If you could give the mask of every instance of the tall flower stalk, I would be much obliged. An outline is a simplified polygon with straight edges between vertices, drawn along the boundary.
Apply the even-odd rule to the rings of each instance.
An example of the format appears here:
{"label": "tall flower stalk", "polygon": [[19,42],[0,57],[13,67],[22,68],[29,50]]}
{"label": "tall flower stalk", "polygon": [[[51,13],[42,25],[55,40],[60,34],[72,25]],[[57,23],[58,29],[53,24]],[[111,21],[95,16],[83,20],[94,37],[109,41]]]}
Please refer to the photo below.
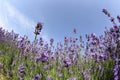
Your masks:
{"label": "tall flower stalk", "polygon": [[42,23],[38,22],[35,28],[34,35],[35,33],[35,36],[34,41],[36,45],[37,34],[38,35],[40,35],[41,29],[42,31],[42,25],[43,27]]}
{"label": "tall flower stalk", "polygon": [[35,28],[35,33],[34,31],[35,37],[36,40],[37,36],[38,35],[39,35],[42,29],[42,25],[43,27],[42,23],[38,22]]}

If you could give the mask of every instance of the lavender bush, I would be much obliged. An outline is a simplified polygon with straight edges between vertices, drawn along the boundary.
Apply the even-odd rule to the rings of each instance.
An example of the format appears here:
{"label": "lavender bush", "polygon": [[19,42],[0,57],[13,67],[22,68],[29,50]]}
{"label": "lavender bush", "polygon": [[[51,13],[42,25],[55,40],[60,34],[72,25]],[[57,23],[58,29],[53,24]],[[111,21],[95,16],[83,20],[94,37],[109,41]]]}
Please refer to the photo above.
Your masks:
{"label": "lavender bush", "polygon": [[[103,9],[103,13],[109,17],[111,22],[112,22],[114,26],[109,29],[105,28],[104,34],[96,37],[95,33],[90,34],[86,34],[86,41],[83,41],[82,36],[78,37],[64,37],[64,41],[63,43],[61,42],[57,43],[57,47],[53,45],[54,41],[55,40],[51,38],[49,44],[44,42],[43,38],[41,36],[38,40],[37,36],[40,35],[43,25],[39,22],[35,28],[35,38],[33,42],[30,41],[26,35],[22,37],[12,31],[10,32],[4,30],[4,29],[0,28],[0,76],[0,80],[120,80],[120,26],[116,24],[115,20],[111,15],[106,9]],[[76,29],[74,29],[73,32],[76,36],[77,33]],[[120,16],[117,16],[118,21],[120,22]]]}

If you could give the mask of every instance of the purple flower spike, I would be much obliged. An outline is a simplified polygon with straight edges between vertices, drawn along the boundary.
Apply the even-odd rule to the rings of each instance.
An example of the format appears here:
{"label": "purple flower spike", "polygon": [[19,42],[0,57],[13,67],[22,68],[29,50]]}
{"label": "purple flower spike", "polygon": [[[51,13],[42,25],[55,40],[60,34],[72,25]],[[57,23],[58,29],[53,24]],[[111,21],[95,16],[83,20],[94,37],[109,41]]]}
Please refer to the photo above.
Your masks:
{"label": "purple flower spike", "polygon": [[115,65],[114,68],[114,80],[119,80],[118,77],[119,66],[117,65]]}
{"label": "purple flower spike", "polygon": [[110,13],[106,10],[108,9],[103,9],[102,12],[109,17],[110,17]]}
{"label": "purple flower spike", "polygon": [[50,45],[52,45],[54,41],[54,39],[52,37],[50,40]]}
{"label": "purple flower spike", "polygon": [[96,35],[95,33],[92,33],[91,36],[92,37],[94,38]]}
{"label": "purple flower spike", "polygon": [[97,56],[96,55],[96,53],[92,52],[90,55],[93,57]]}
{"label": "purple flower spike", "polygon": [[85,79],[86,80],[90,80],[91,76],[90,75],[90,70],[85,70],[83,73],[83,75]]}
{"label": "purple flower spike", "polygon": [[69,67],[70,64],[71,66],[71,62],[69,58],[66,58],[64,59],[65,67]]}
{"label": "purple flower spike", "polygon": [[40,61],[45,62],[49,61],[48,60],[48,58],[44,57],[42,57],[41,56]]}
{"label": "purple flower spike", "polygon": [[37,74],[35,75],[33,80],[39,80],[43,77],[42,76],[41,74]]}
{"label": "purple flower spike", "polygon": [[68,78],[70,79],[66,79],[69,80],[77,80],[77,78]]}
{"label": "purple flower spike", "polygon": [[103,9],[103,11],[101,12],[104,12],[107,16],[108,12],[106,9]]}
{"label": "purple flower spike", "polygon": [[110,22],[114,22],[114,18],[112,16],[110,20],[112,21]]}
{"label": "purple flower spike", "polygon": [[23,64],[21,64],[18,68],[18,73],[19,77],[22,77],[25,73],[25,69]]}
{"label": "purple flower spike", "polygon": [[64,75],[61,73],[57,75],[60,77],[62,77]]}
{"label": "purple flower spike", "polygon": [[120,41],[120,37],[118,37],[118,41]]}
{"label": "purple flower spike", "polygon": [[42,25],[43,27],[42,23],[38,22],[36,27],[35,28],[35,32],[34,33],[35,35],[39,35],[42,29]]}
{"label": "purple flower spike", "polygon": [[48,76],[47,75],[46,80],[53,80],[53,77],[52,76]]}
{"label": "purple flower spike", "polygon": [[48,54],[45,50],[45,52],[43,52],[42,51],[41,56],[40,55],[37,59],[38,62],[39,60],[43,62],[47,62],[48,60]]}
{"label": "purple flower spike", "polygon": [[118,21],[120,22],[120,16],[117,16]]}
{"label": "purple flower spike", "polygon": [[42,52],[41,56],[44,57],[48,57],[48,53],[45,51],[46,52]]}
{"label": "purple flower spike", "polygon": [[64,37],[64,41],[66,45],[68,42],[68,38],[66,37]]}
{"label": "purple flower spike", "polygon": [[76,28],[73,29],[74,34],[76,34]]}
{"label": "purple flower spike", "polygon": [[40,37],[40,41],[39,42],[40,46],[43,46],[44,42],[42,37]]}

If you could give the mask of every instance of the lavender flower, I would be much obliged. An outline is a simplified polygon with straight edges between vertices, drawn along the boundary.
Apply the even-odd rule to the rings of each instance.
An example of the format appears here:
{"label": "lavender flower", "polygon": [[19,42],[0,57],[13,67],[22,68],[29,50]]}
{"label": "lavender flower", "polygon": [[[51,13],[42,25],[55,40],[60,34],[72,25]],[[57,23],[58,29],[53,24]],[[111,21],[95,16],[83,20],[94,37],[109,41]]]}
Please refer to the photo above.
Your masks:
{"label": "lavender flower", "polygon": [[49,65],[46,65],[42,68],[46,71],[49,69]]}
{"label": "lavender flower", "polygon": [[118,21],[120,22],[120,16],[117,16]]}
{"label": "lavender flower", "polygon": [[100,77],[102,77],[104,69],[100,64],[98,67],[98,69],[100,72]]}
{"label": "lavender flower", "polygon": [[108,9],[103,9],[102,12],[109,17],[110,17],[110,13],[106,10]]}
{"label": "lavender flower", "polygon": [[83,73],[83,75],[85,79],[86,80],[90,80],[91,76],[90,75],[90,70],[85,70]]}
{"label": "lavender flower", "polygon": [[42,30],[42,26],[44,26],[39,22],[38,22],[36,27],[35,28],[35,33],[34,31],[35,35],[39,35],[41,30]]}
{"label": "lavender flower", "polygon": [[62,77],[63,75],[64,74],[60,73],[59,72],[58,77]]}
{"label": "lavender flower", "polygon": [[70,46],[69,49],[69,51],[74,52],[74,46]]}
{"label": "lavender flower", "polygon": [[118,78],[119,74],[118,76],[119,67],[120,66],[116,65],[114,67],[114,80],[118,80]]}
{"label": "lavender flower", "polygon": [[25,69],[23,64],[19,65],[18,69],[18,73],[19,77],[23,77],[23,76],[25,73]]}
{"label": "lavender flower", "polygon": [[50,45],[52,45],[54,41],[54,39],[52,37],[50,40]]}
{"label": "lavender flower", "polygon": [[48,76],[47,75],[46,80],[53,80],[53,77],[52,76]]}
{"label": "lavender flower", "polygon": [[35,74],[33,80],[39,80],[43,77],[42,76],[41,74]]}
{"label": "lavender flower", "polygon": [[68,42],[68,38],[66,37],[64,37],[64,41],[65,43],[63,44],[67,44]]}
{"label": "lavender flower", "polygon": [[42,29],[42,25],[43,26],[40,22],[38,22],[36,27],[35,28],[34,35],[35,33],[34,45],[35,48],[37,37],[37,35],[39,35]]}
{"label": "lavender flower", "polygon": [[110,18],[111,22],[114,22],[114,18],[112,17]]}
{"label": "lavender flower", "polygon": [[74,34],[76,34],[76,28],[73,29]]}
{"label": "lavender flower", "polygon": [[42,37],[40,37],[40,41],[39,42],[40,46],[43,46],[44,42]]}
{"label": "lavender flower", "polygon": [[69,67],[71,64],[71,62],[69,58],[67,57],[64,59],[65,67]]}
{"label": "lavender flower", "polygon": [[70,79],[66,79],[69,80],[77,80],[77,78],[68,78]]}
{"label": "lavender flower", "polygon": [[43,62],[47,62],[48,60],[48,53],[45,51],[41,53],[42,54],[38,56],[36,60],[36,61],[40,61],[39,60]]}

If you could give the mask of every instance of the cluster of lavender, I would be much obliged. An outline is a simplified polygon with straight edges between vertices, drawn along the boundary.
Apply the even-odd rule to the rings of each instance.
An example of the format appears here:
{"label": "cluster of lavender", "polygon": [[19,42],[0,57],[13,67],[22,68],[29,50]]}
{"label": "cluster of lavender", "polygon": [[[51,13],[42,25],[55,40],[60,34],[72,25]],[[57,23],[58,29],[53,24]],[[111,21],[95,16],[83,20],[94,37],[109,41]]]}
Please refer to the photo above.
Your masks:
{"label": "cluster of lavender", "polygon": [[[10,58],[6,57],[2,58],[2,60],[0,63],[2,66],[0,69],[3,68],[5,73],[8,70],[10,70],[12,75],[12,79],[16,79],[23,80],[27,79],[32,80],[83,80],[81,79],[88,80],[119,80],[120,78],[120,27],[116,24],[115,20],[106,9],[103,9],[103,12],[109,17],[111,22],[113,23],[113,27],[109,29],[106,28],[105,32],[104,33],[106,34],[99,36],[99,37],[94,34],[96,33],[88,34],[86,36],[86,42],[84,41],[83,40],[81,36],[79,38],[75,37],[64,37],[64,43],[61,42],[57,43],[57,44],[56,48],[53,44],[55,40],[51,38],[49,44],[45,42],[41,36],[38,40],[37,37],[40,33],[42,29],[42,24],[40,23],[39,22],[35,28],[35,33],[34,31],[35,36],[35,40],[31,43],[27,36],[21,37],[20,37],[12,31],[13,32],[10,32],[6,31],[1,28],[0,29],[0,46],[6,44],[9,46],[7,49],[17,47],[16,51],[13,50],[13,53],[15,52],[15,54],[10,53],[11,52],[6,52],[5,56],[6,55],[10,54],[9,55]],[[4,55],[2,51],[3,51],[1,47],[0,48],[0,56]],[[76,36],[77,32],[75,28],[73,31]],[[118,21],[120,22],[120,16],[117,16]],[[18,72],[17,75],[14,76],[15,73]],[[17,69],[15,68],[18,67]]]}
{"label": "cluster of lavender", "polygon": [[[119,80],[120,78],[120,26],[118,26],[116,22],[115,21],[115,20],[106,9],[103,9],[103,13],[109,17],[111,22],[113,23],[113,27],[111,27],[108,31],[107,27],[105,32],[104,30],[105,35],[100,35],[102,36],[97,37],[94,33],[90,35],[86,35],[87,40],[86,45],[85,54],[91,56],[92,56],[92,57],[96,64],[97,63],[99,64],[104,62],[110,59],[111,59],[115,62],[113,62],[114,66],[113,64],[114,67],[113,68],[114,80]],[[118,21],[120,22],[120,16],[117,16]]]}
{"label": "cluster of lavender", "polygon": [[[113,27],[109,29],[111,30],[107,31],[106,32],[106,36],[109,36],[109,38],[105,39],[105,42],[107,42],[107,46],[108,44],[106,51],[105,49],[106,53],[110,54],[107,56],[111,56],[114,60],[114,80],[116,80],[120,79],[120,26],[117,25],[114,18],[110,15],[107,17],[110,17],[111,22],[113,23]],[[105,9],[103,9],[103,12],[107,15],[110,13]],[[117,16],[118,21],[120,22],[120,16]]]}

